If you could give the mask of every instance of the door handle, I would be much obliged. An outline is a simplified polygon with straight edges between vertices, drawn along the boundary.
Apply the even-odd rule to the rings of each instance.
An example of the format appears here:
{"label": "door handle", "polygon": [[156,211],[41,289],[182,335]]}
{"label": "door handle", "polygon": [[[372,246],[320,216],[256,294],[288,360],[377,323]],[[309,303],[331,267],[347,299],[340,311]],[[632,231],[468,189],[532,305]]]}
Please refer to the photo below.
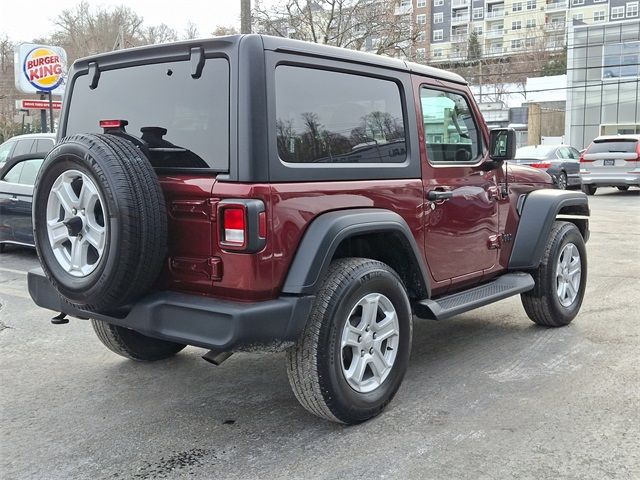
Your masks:
{"label": "door handle", "polygon": [[12,202],[16,203],[20,200],[16,197],[11,197],[9,200]]}
{"label": "door handle", "polygon": [[453,191],[448,191],[432,190],[427,193],[427,199],[431,201],[444,201],[449,199],[453,197]]}

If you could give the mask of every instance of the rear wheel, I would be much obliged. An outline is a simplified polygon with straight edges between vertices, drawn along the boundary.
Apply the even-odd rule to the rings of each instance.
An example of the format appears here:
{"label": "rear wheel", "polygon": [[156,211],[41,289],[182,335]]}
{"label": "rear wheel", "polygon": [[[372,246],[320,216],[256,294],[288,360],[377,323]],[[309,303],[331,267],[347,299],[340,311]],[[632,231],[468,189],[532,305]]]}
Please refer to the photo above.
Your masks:
{"label": "rear wheel", "polygon": [[126,358],[139,361],[154,361],[169,358],[185,348],[185,345],[149,337],[133,330],[92,319],[91,322],[94,330],[99,340],[108,348],[112,351]]}
{"label": "rear wheel", "polygon": [[621,191],[627,191],[629,190],[629,186],[618,186],[617,189]]}
{"label": "rear wheel", "polygon": [[588,195],[594,195],[596,192],[597,188],[595,185],[589,184],[583,184],[581,188],[584,193]]}
{"label": "rear wheel", "polygon": [[296,345],[287,351],[287,370],[291,386],[302,406],[315,415],[333,421],[350,424],[364,421],[380,413],[397,392],[406,371],[411,348],[412,316],[406,291],[398,275],[389,266],[377,261],[359,258],[349,258],[333,261],[315,301],[314,306],[306,327]]}
{"label": "rear wheel", "polygon": [[540,325],[552,327],[557,327],[569,324],[576,316],[581,306],[586,286],[587,272],[587,259],[584,241],[577,227],[573,223],[556,221],[552,229],[541,262],[537,270],[533,273],[535,284],[533,289],[521,295],[522,303],[527,314],[531,320]]}
{"label": "rear wheel", "polygon": [[557,180],[557,188],[561,190],[566,190],[567,188],[568,183],[567,176],[565,172],[562,172],[558,175]]}

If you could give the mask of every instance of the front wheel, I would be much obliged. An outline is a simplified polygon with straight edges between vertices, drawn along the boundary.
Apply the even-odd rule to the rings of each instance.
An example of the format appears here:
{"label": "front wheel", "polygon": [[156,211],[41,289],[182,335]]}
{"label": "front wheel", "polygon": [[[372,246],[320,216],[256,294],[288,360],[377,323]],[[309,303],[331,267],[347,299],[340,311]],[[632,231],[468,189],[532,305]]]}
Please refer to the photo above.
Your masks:
{"label": "front wheel", "polygon": [[359,423],[379,414],[391,400],[399,388],[406,371],[410,354],[412,331],[412,315],[406,291],[398,275],[389,266],[377,261],[359,258],[347,258],[333,261],[317,296],[308,322],[296,345],[287,351],[287,370],[291,387],[302,406],[315,415],[329,420],[347,424]]}
{"label": "front wheel", "polygon": [[582,303],[586,286],[587,272],[587,260],[585,244],[582,235],[573,223],[556,221],[552,229],[540,264],[537,270],[533,273],[535,284],[533,289],[521,295],[522,303],[527,314],[532,321],[540,325],[551,327],[557,327],[569,324],[578,313]]}

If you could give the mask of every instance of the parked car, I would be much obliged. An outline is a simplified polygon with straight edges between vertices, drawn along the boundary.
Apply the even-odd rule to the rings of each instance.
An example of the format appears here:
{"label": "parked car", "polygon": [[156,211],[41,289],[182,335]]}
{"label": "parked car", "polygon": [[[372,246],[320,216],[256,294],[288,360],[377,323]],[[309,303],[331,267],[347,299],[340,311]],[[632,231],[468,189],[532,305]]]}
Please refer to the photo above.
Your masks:
{"label": "parked car", "polygon": [[518,165],[526,165],[544,170],[551,175],[557,188],[562,190],[573,187],[580,188],[581,184],[580,177],[580,154],[575,148],[565,145],[536,145],[520,147],[516,152],[515,160]]}
{"label": "parked car", "polygon": [[580,158],[582,186],[583,191],[589,195],[594,195],[598,187],[616,187],[620,190],[625,191],[631,186],[640,187],[640,135],[617,135],[613,136],[599,136],[589,146]]}
{"label": "parked car", "polygon": [[33,189],[37,174],[46,155],[45,152],[27,154],[14,157],[0,169],[0,253],[4,250],[5,244],[13,244],[34,247],[32,220],[32,205]]}
{"label": "parked car", "polygon": [[236,351],[286,351],[287,374],[294,393],[305,409],[325,419],[345,423],[359,423],[380,413],[398,390],[410,359],[413,315],[441,320],[519,293],[528,317],[542,326],[557,327],[570,323],[580,311],[587,278],[588,201],[584,193],[555,190],[548,174],[524,166],[504,166],[515,154],[515,131],[507,129],[488,130],[466,81],[457,74],[397,59],[281,38],[245,35],[116,51],[76,61],[70,72],[60,128],[61,140],[43,162],[34,197],[35,242],[43,269],[28,274],[29,291],[36,304],[59,313],[53,322],[66,322],[65,315],[90,320],[97,335],[107,348],[127,358],[149,361],[168,358],[189,344],[210,349],[203,358],[218,365]]}
{"label": "parked car", "polygon": [[13,158],[27,154],[46,152],[45,155],[54,147],[56,135],[52,133],[37,133],[35,134],[27,134],[15,136],[9,139],[0,145],[0,169],[7,162]]}

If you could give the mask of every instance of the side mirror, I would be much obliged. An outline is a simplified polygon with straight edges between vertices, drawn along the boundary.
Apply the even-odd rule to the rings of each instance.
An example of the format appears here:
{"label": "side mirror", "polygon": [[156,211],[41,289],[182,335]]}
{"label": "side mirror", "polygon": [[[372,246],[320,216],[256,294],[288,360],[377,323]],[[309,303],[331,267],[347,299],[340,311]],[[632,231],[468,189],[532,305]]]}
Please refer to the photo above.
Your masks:
{"label": "side mirror", "polygon": [[516,133],[514,129],[506,128],[498,128],[490,130],[490,146],[489,148],[491,160],[495,162],[503,162],[507,160],[511,160],[515,157],[516,151]]}

